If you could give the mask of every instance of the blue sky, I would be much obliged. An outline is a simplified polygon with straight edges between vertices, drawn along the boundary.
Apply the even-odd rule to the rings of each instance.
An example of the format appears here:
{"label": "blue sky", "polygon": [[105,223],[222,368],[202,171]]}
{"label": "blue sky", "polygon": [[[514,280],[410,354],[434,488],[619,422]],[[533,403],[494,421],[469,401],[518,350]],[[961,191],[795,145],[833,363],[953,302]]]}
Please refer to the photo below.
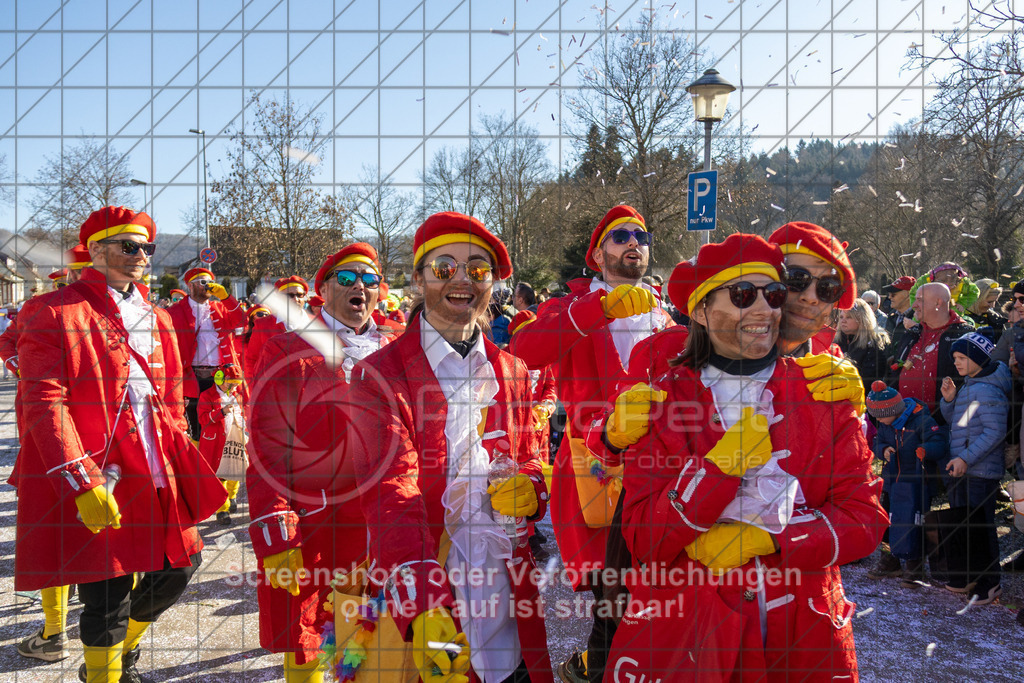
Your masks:
{"label": "blue sky", "polygon": [[[224,152],[230,131],[244,122],[244,103],[252,89],[278,96],[287,90],[302,105],[315,107],[333,127],[334,138],[317,180],[331,187],[356,181],[364,164],[376,165],[412,190],[424,165],[442,145],[464,145],[480,114],[504,111],[537,128],[548,142],[552,163],[562,168],[574,160],[570,133],[576,121],[566,102],[576,86],[581,49],[652,10],[646,1],[464,0],[194,0],[9,0],[0,10],[0,146],[17,200],[0,208],[0,228],[19,230],[31,225],[30,184],[42,162],[83,134],[109,139],[120,153],[129,153],[135,177],[150,183],[152,212],[163,232],[182,232],[180,211],[202,199],[201,145],[188,128],[206,129],[211,178],[225,173]],[[966,27],[967,0],[694,0],[653,3],[663,26],[690,37],[741,90],[734,94],[729,110],[755,137],[755,148],[769,150],[812,136],[848,141],[878,139],[896,123],[913,119],[931,95],[930,76],[904,66],[910,43],[935,44],[934,34]]]}

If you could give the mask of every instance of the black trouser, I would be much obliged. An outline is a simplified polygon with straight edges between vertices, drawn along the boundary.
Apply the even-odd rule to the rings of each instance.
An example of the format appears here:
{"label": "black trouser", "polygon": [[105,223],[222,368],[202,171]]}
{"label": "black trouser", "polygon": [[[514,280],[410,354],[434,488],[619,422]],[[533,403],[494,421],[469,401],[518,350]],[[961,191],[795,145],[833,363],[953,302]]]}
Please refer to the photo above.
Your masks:
{"label": "black trouser", "polygon": [[502,683],[530,683],[531,680],[529,674],[525,661],[521,661],[518,667],[510,676],[505,679]]}
{"label": "black trouser", "polygon": [[111,647],[125,640],[129,618],[139,622],[153,622],[179,599],[197,568],[202,564],[201,552],[190,556],[191,567],[171,568],[169,560],[165,557],[163,570],[145,573],[133,590],[134,575],[127,575],[96,582],[78,585],[79,598],[84,606],[80,619],[80,638],[85,646],[96,647]]}
{"label": "black trouser", "polygon": [[[198,417],[198,398],[186,397],[186,401],[185,410],[188,423],[188,427],[189,437],[194,441],[199,441],[201,433],[201,427]],[[200,394],[214,385],[214,381],[212,377],[201,378],[197,376],[197,381]]]}
{"label": "black trouser", "polygon": [[948,530],[949,546],[947,561],[951,580],[956,584],[963,585],[977,582],[980,589],[989,589],[1000,584],[999,546],[994,515],[997,495],[1000,489],[998,480],[965,475],[958,478],[952,478],[948,487],[949,491],[950,507],[948,519],[952,527]]}
{"label": "black trouser", "polygon": [[[588,641],[587,668],[588,679],[593,683],[602,681],[615,632],[629,598],[629,590],[621,582],[622,573],[632,567],[632,558],[623,536],[621,519],[623,503],[625,496],[623,492],[619,498],[610,528],[606,549],[605,569],[616,571],[598,572],[591,575],[591,588],[595,597],[593,612],[593,627]],[[609,583],[604,583],[604,579],[612,576],[616,578]]]}

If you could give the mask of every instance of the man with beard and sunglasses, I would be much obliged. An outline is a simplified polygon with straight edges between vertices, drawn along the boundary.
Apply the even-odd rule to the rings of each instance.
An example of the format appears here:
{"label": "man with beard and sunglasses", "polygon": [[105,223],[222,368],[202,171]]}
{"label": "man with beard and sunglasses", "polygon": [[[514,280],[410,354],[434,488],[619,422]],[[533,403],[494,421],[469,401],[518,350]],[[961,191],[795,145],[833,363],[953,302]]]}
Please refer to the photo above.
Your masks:
{"label": "man with beard and sunglasses", "polygon": [[286,683],[322,681],[317,658],[321,629],[329,618],[322,606],[330,592],[330,579],[336,570],[348,572],[366,557],[366,525],[359,507],[352,462],[346,456],[345,440],[365,428],[348,423],[344,409],[350,376],[355,363],[385,346],[391,338],[380,333],[371,316],[376,307],[381,281],[377,251],[368,243],[354,243],[329,256],[317,271],[313,287],[324,303],[316,320],[302,330],[280,334],[267,341],[250,384],[251,461],[246,474],[252,546],[260,567],[257,593],[260,621],[260,645],[271,652],[283,653]]}
{"label": "man with beard and sunglasses", "polygon": [[[506,246],[476,218],[450,211],[429,216],[414,234],[413,285],[422,295],[403,336],[356,366],[350,402],[362,442],[353,447],[372,559],[387,578],[382,591],[399,632],[411,643],[412,657],[423,681],[466,682],[471,674],[485,683],[552,682],[543,611],[525,530],[527,522],[543,517],[548,497],[540,460],[533,452],[532,394],[528,370],[520,360],[496,347],[485,335],[485,314],[496,279],[507,280],[513,272]],[[398,656],[380,666],[399,666]],[[500,476],[491,470],[506,465]]]}
{"label": "man with beard and sunglasses", "polygon": [[[556,457],[552,482],[552,520],[558,545],[575,590],[590,590],[600,599],[604,594],[603,570],[614,495],[590,494],[590,488],[615,491],[618,483],[599,484],[620,474],[613,469],[592,475],[594,457],[583,442],[586,430],[625,377],[631,352],[638,342],[674,324],[660,305],[659,294],[640,282],[648,267],[652,238],[641,215],[632,207],[620,205],[610,209],[594,229],[586,258],[587,266],[598,273],[595,278],[580,278],[568,282],[569,296],[547,301],[539,307],[536,321],[518,332],[512,339],[509,351],[523,359],[532,370],[552,365],[558,380],[558,395],[564,403],[568,418],[566,432]],[[593,625],[586,653],[575,653],[558,667],[561,679],[570,683],[601,680],[614,626],[610,616],[595,604]]]}
{"label": "man with beard and sunglasses", "polygon": [[80,228],[80,241],[88,247],[92,263],[75,282],[42,301],[19,334],[26,439],[19,454],[18,521],[14,571],[17,591],[76,583],[83,606],[79,629],[86,656],[78,678],[96,683],[138,680],[139,644],[150,624],[178,600],[201,561],[202,541],[194,525],[214,512],[225,499],[224,488],[188,439],[181,383],[183,371],[169,314],[148,304],[146,288],[138,284],[154,250],[155,225],[149,215],[123,207],[106,207],[92,213]]}
{"label": "man with beard and sunglasses", "polygon": [[[235,334],[244,332],[248,316],[240,305],[216,279],[212,271],[206,268],[191,268],[182,277],[190,295],[168,308],[174,326],[179,353],[185,366],[184,391],[190,438],[197,443],[200,435],[197,407],[200,394],[214,386],[213,376],[216,370],[226,365],[240,367],[241,361],[236,352]],[[229,491],[229,496],[237,492],[237,484],[234,491]]]}

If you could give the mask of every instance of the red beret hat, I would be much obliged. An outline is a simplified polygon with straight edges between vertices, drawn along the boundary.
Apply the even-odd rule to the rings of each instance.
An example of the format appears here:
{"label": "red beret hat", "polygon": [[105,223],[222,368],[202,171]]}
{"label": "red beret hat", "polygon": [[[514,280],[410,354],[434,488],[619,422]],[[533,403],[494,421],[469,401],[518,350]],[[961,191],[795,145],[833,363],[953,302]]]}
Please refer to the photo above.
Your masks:
{"label": "red beret hat", "polygon": [[63,279],[67,277],[68,272],[66,268],[57,271],[51,272],[48,276],[48,278],[55,281]]}
{"label": "red beret hat", "polygon": [[74,270],[80,270],[91,265],[91,257],[86,246],[79,244],[65,252],[64,257],[67,267]]}
{"label": "red beret hat", "polygon": [[86,245],[93,241],[97,241],[125,234],[139,234],[144,236],[150,243],[155,239],[156,228],[150,216],[142,212],[136,212],[124,206],[118,207],[108,206],[93,212],[81,226],[79,237],[81,244]]}
{"label": "red beret hat", "polygon": [[171,289],[169,293],[170,293],[171,297],[172,297],[176,294],[180,294],[183,298],[188,296],[187,292],[184,291],[180,289]]}
{"label": "red beret hat", "polygon": [[308,283],[301,277],[297,275],[292,275],[292,276],[281,278],[275,281],[275,289],[282,292],[289,289],[296,288],[301,288],[304,296],[309,290]]}
{"label": "red beret hat", "polygon": [[376,273],[380,274],[380,266],[377,252],[372,245],[364,242],[358,242],[347,246],[327,258],[317,271],[315,278],[315,289],[318,295],[321,291],[321,286],[328,273],[338,265],[351,262],[363,263],[372,267]]}
{"label": "red beret hat", "polygon": [[216,279],[212,271],[205,268],[194,268],[187,271],[183,276],[183,280],[187,283],[200,276],[205,276],[212,280]]}
{"label": "red beret hat", "polygon": [[416,268],[428,252],[438,247],[459,242],[466,242],[484,248],[491,256],[497,279],[504,280],[510,278],[513,270],[508,252],[503,242],[486,228],[479,219],[455,212],[443,212],[431,215],[416,231],[413,244],[414,252],[414,268]]}
{"label": "red beret hat", "polygon": [[522,310],[517,313],[511,320],[508,326],[508,330],[510,334],[513,334],[526,325],[532,322],[536,319],[536,315],[532,312],[528,310]]}
{"label": "red beret hat", "polygon": [[594,251],[599,247],[607,233],[613,229],[625,223],[631,223],[646,231],[646,227],[642,215],[633,208],[627,205],[617,205],[608,211],[593,231],[590,243],[586,256],[586,265],[591,269],[597,271],[601,269],[593,257]]}
{"label": "red beret hat", "polygon": [[319,295],[315,295],[310,298],[307,302],[310,307],[323,307],[325,300]]}
{"label": "red beret hat", "polygon": [[769,238],[769,242],[779,246],[784,255],[798,253],[817,257],[835,268],[841,275],[845,289],[843,296],[837,303],[837,307],[844,310],[852,308],[857,295],[856,278],[846,250],[848,242],[841,242],[823,227],[808,222],[792,222],[779,227]]}
{"label": "red beret hat", "polygon": [[755,235],[737,233],[729,236],[723,242],[703,245],[695,259],[678,264],[671,274],[667,287],[670,299],[677,309],[688,315],[711,290],[737,277],[758,273],[766,275],[779,282],[783,264],[783,255],[779,247]]}

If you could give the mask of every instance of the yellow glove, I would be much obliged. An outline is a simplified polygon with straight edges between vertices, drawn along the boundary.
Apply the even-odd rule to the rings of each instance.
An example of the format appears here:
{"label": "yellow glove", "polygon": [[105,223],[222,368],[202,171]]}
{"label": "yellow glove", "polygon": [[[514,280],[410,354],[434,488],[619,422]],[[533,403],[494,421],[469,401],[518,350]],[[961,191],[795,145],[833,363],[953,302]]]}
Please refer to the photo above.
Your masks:
{"label": "yellow glove", "polygon": [[297,580],[298,571],[304,568],[301,548],[296,547],[265,557],[263,563],[267,578],[272,588],[279,588],[287,591],[294,596],[299,596],[299,586]]}
{"label": "yellow glove", "polygon": [[121,528],[121,517],[117,503],[113,496],[102,484],[75,497],[75,503],[82,521],[94,534],[109,526],[115,529]]}
{"label": "yellow glove", "polygon": [[814,381],[808,386],[814,400],[827,402],[850,401],[861,416],[866,410],[864,387],[856,367],[849,360],[837,358],[827,353],[814,355],[807,355],[801,358],[796,358],[796,363],[802,367],[805,378]]}
{"label": "yellow glove", "polygon": [[500,514],[516,517],[528,517],[536,513],[538,509],[538,501],[535,486],[527,475],[521,473],[515,475],[497,486],[490,484],[487,490],[491,497],[491,504],[493,509]]}
{"label": "yellow glove", "polygon": [[611,319],[631,317],[631,316],[649,312],[656,307],[656,299],[653,293],[641,287],[628,285],[619,285],[609,293],[601,298],[602,307],[607,318]]}
{"label": "yellow glove", "polygon": [[[413,660],[423,683],[468,683],[468,677],[470,652],[468,641],[464,633],[457,632],[454,621],[447,610],[442,608],[436,608],[419,614],[412,623],[413,643]],[[450,643],[462,646],[461,652],[452,659],[447,651],[437,646]]]}
{"label": "yellow glove", "polygon": [[743,408],[741,419],[727,430],[718,442],[705,457],[726,474],[732,476],[743,476],[748,469],[762,465],[770,459],[772,450],[767,419],[764,415],[755,413],[752,407]]}
{"label": "yellow glove", "polygon": [[226,289],[219,283],[213,282],[207,285],[207,291],[214,295],[220,300],[226,299],[229,295]]}
{"label": "yellow glove", "polygon": [[685,547],[686,555],[713,570],[723,571],[743,566],[756,556],[768,555],[776,551],[774,540],[768,532],[745,523],[716,523],[706,532],[697,537],[694,542]]}
{"label": "yellow glove", "polygon": [[643,383],[638,383],[616,397],[614,409],[606,423],[606,436],[608,443],[621,450],[638,442],[648,432],[651,406],[653,402],[663,402],[667,397],[667,393]]}
{"label": "yellow glove", "polygon": [[537,404],[532,407],[533,421],[533,426],[535,431],[542,431],[545,425],[553,412],[549,403],[545,402]]}

